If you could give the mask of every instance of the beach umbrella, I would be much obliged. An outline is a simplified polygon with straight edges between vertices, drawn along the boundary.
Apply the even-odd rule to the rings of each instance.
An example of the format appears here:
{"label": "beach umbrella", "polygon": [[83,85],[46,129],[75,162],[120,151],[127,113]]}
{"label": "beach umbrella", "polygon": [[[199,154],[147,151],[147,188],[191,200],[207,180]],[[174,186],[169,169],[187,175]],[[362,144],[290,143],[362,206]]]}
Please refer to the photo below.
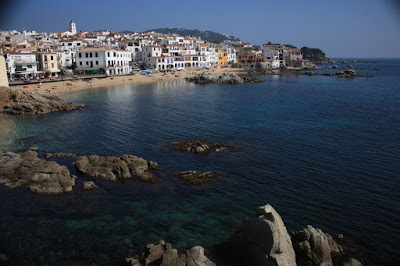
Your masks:
{"label": "beach umbrella", "polygon": [[24,87],[23,85],[23,88],[27,88],[29,87],[25,85]]}

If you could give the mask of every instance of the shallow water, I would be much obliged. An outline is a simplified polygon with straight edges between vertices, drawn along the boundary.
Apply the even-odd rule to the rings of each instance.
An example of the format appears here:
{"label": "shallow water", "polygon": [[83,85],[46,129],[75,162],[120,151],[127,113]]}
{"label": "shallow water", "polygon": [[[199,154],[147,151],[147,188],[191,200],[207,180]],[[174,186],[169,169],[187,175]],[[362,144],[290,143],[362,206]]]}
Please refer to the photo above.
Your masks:
{"label": "shallow water", "polygon": [[[400,60],[383,60],[376,64],[359,66],[382,69],[373,73],[374,78],[347,79],[317,76],[297,76],[289,77],[267,76],[264,83],[236,85],[196,85],[182,81],[140,85],[129,85],[70,94],[64,99],[86,104],[86,108],[79,111],[33,116],[0,116],[0,149],[13,151],[35,145],[44,151],[107,155],[133,154],[158,162],[162,170],[158,174],[161,184],[148,184],[133,180],[121,183],[97,181],[101,189],[94,191],[82,191],[80,182],[89,178],[80,176],[74,192],[58,196],[36,195],[24,188],[12,189],[0,185],[0,249],[18,259],[20,264],[50,265],[81,262],[100,265],[121,264],[126,255],[136,252],[146,244],[164,239],[172,243],[174,247],[185,248],[195,245],[211,245],[228,237],[246,216],[254,214],[257,207],[267,203],[272,204],[281,215],[289,230],[298,230],[310,224],[329,233],[342,233],[368,255],[371,264],[395,265],[400,263],[400,227],[400,146]],[[237,146],[234,151],[205,155],[188,154],[171,150],[167,143],[196,137]],[[219,171],[214,181],[197,186],[179,180],[171,174],[183,170]]]}

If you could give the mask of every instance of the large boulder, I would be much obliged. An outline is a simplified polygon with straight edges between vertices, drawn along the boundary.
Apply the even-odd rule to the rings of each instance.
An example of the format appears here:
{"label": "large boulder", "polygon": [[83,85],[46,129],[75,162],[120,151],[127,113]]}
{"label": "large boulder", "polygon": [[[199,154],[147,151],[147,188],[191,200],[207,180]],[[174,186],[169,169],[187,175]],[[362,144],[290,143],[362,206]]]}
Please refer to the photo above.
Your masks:
{"label": "large boulder", "polygon": [[[132,155],[125,155],[117,157],[113,156],[103,156],[91,155],[89,156],[80,156],[75,163],[76,168],[81,172],[87,175],[92,177],[110,181],[115,181],[123,179],[128,179],[136,177],[143,181],[150,182],[155,182],[155,175],[149,171],[149,163],[145,160],[136,156]],[[152,162],[153,167],[154,166],[155,162]]]}
{"label": "large boulder", "polygon": [[308,225],[305,229],[292,233],[293,246],[297,256],[297,263],[300,265],[309,265],[311,266],[324,265],[326,266],[333,265],[332,259],[330,254],[334,251],[339,252],[340,248],[329,234],[324,233],[320,230]]}
{"label": "large boulder", "polygon": [[219,82],[217,83],[226,84],[240,84],[244,83],[244,79],[235,74],[229,74],[225,73],[221,76],[219,76]]}
{"label": "large boulder", "polygon": [[283,222],[280,216],[271,205],[268,204],[259,208],[255,217],[248,218],[239,226],[234,234],[227,240],[215,246],[217,256],[222,260],[224,265],[275,265],[283,265],[287,266],[296,265],[296,258],[291,239]]}
{"label": "large boulder", "polygon": [[11,187],[26,186],[33,192],[49,194],[60,194],[66,192],[70,192],[75,184],[75,177],[70,175],[68,168],[60,165],[56,162],[52,161],[48,161],[38,158],[37,149],[35,146],[19,153],[6,152],[8,153],[0,152],[0,183],[3,183],[7,186]]}
{"label": "large boulder", "polygon": [[342,235],[336,235],[333,237],[330,235],[325,233],[321,230],[308,225],[307,227],[299,231],[291,233],[292,240],[294,249],[296,253],[296,260],[298,265],[314,266],[353,265],[361,265],[361,262],[355,259],[354,257],[361,258],[364,256],[358,250],[345,241]]}
{"label": "large boulder", "polygon": [[74,110],[81,109],[85,106],[82,104],[78,104],[67,102],[55,96],[45,95],[23,91],[18,89],[14,90],[7,88],[0,88],[2,92],[0,95],[0,113],[9,114],[42,114],[51,112],[66,111]]}

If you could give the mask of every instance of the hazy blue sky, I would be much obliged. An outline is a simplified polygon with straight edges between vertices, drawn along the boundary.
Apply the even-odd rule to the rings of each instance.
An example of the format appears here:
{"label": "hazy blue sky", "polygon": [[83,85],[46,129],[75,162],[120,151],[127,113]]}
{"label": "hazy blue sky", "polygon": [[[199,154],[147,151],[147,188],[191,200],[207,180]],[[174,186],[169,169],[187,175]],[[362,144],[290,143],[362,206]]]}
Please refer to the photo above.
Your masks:
{"label": "hazy blue sky", "polygon": [[304,46],[321,48],[330,57],[400,57],[400,6],[398,0],[287,0],[280,1],[258,0],[232,0],[228,1],[208,0],[147,1],[123,0],[104,1],[80,0],[59,1],[49,0],[0,0],[0,30],[18,29],[35,30],[41,32],[59,31],[68,30],[69,21],[74,18],[78,31],[91,31],[101,29],[107,29],[113,31],[129,30],[138,31],[162,27],[182,27],[190,29],[210,30],[236,36],[246,42],[261,44],[269,41],[283,43],[289,43],[300,47]]}

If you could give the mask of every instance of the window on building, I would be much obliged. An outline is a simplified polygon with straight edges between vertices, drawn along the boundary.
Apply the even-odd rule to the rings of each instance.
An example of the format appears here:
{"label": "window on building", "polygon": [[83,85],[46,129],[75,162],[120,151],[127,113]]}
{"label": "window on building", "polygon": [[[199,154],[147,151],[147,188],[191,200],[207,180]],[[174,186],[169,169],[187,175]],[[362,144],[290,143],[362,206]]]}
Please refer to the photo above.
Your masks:
{"label": "window on building", "polygon": [[51,63],[51,68],[54,68],[54,63]]}
{"label": "window on building", "polygon": [[46,63],[47,59],[47,55],[44,55],[44,60]]}
{"label": "window on building", "polygon": [[82,58],[82,54],[80,53],[78,54],[79,58]]}
{"label": "window on building", "polygon": [[89,56],[88,52],[87,54],[86,52],[86,58],[90,57]]}
{"label": "window on building", "polygon": [[94,57],[93,56],[92,52],[91,54],[90,52],[90,58]]}
{"label": "window on building", "polygon": [[98,52],[97,53],[96,51],[95,56],[98,57]]}
{"label": "window on building", "polygon": [[45,63],[45,69],[48,69],[48,65],[49,64]]}
{"label": "window on building", "polygon": [[110,57],[110,52],[107,52],[107,56]]}
{"label": "window on building", "polygon": [[27,68],[32,68],[32,65],[27,65]]}
{"label": "window on building", "polygon": [[114,51],[113,56],[116,57],[116,52],[115,53]]}
{"label": "window on building", "polygon": [[82,66],[82,62],[80,62],[80,66]]}
{"label": "window on building", "polygon": [[98,65],[98,61],[96,61],[96,65]]}
{"label": "window on building", "polygon": [[89,64],[88,60],[87,62],[86,60],[86,66],[90,65]]}
{"label": "window on building", "polygon": [[53,56],[50,56],[50,60],[53,60]]}

